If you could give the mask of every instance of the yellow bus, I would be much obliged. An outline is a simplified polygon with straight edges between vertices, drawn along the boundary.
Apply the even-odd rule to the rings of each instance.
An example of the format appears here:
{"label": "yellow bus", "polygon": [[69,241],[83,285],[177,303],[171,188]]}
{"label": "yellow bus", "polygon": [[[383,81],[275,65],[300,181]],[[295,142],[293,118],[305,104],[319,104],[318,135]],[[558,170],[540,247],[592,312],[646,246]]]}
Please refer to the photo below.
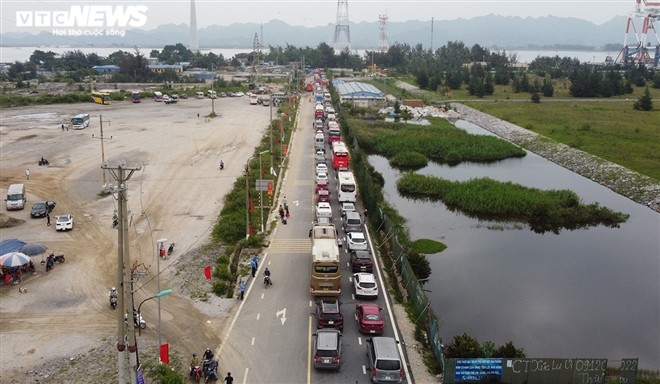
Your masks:
{"label": "yellow bus", "polygon": [[110,105],[111,103],[111,97],[109,92],[105,92],[93,91],[91,94],[92,101],[99,104]]}
{"label": "yellow bus", "polygon": [[339,296],[341,293],[341,267],[337,237],[337,232],[333,224],[315,224],[312,229],[312,262],[310,276],[310,293],[314,296]]}

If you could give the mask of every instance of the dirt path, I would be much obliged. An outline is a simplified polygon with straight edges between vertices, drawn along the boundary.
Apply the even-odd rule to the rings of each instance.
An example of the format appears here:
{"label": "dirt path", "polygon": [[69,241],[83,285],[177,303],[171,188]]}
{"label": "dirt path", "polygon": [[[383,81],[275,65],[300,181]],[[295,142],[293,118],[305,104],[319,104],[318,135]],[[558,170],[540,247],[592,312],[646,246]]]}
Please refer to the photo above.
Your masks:
{"label": "dirt path", "polygon": [[[109,308],[107,297],[110,286],[116,286],[117,232],[111,228],[111,217],[117,203],[113,196],[99,197],[102,181],[99,115],[103,116],[104,136],[112,139],[104,140],[105,157],[111,166],[122,160],[129,166],[141,165],[128,182],[128,206],[131,211],[129,235],[131,259],[148,268],[150,273],[136,281],[136,304],[156,292],[156,239],[165,238],[176,243],[174,255],[160,263],[162,290],[174,284],[168,277],[177,275],[173,265],[183,253],[206,242],[222,205],[223,197],[243,170],[246,161],[261,138],[268,124],[269,108],[250,106],[247,98],[216,99],[215,107],[221,116],[208,122],[202,117],[211,111],[210,100],[187,99],[173,106],[146,100],[139,104],[119,102],[112,105],[76,104],[4,109],[0,123],[0,183],[3,195],[10,183],[25,183],[28,194],[26,210],[7,212],[9,216],[26,221],[15,227],[2,229],[2,240],[17,237],[29,243],[40,242],[57,254],[65,253],[67,261],[47,273],[36,256],[37,273],[26,278],[20,286],[28,290],[21,294],[16,286],[0,288],[0,382],[34,382],[40,372],[25,377],[25,372],[52,359],[76,355],[103,340],[116,338],[116,313]],[[187,355],[218,344],[219,329],[229,307],[218,301],[205,306],[178,295],[174,293],[161,300],[163,340]],[[37,200],[51,200],[57,203],[54,214],[70,213],[76,218],[73,231],[59,234],[42,219],[29,219],[29,208]],[[85,130],[61,131],[60,124],[81,111],[92,114],[92,124]],[[153,301],[141,307],[148,326],[142,337],[157,339],[157,305]],[[50,160],[50,166],[40,167],[35,163],[42,156]],[[222,158],[226,168],[221,172],[217,166]],[[25,180],[25,168],[31,169],[30,180]],[[106,181],[116,183],[110,174],[106,172]]]}

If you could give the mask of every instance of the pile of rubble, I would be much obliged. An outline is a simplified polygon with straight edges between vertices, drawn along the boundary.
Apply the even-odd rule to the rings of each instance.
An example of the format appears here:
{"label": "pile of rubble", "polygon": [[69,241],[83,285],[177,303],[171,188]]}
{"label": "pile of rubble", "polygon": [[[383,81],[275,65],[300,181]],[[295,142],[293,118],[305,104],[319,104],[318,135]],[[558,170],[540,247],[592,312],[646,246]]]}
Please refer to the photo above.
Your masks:
{"label": "pile of rubble", "polygon": [[[426,106],[422,107],[412,107],[404,105],[400,105],[400,111],[408,111],[412,117],[412,121],[419,121],[426,117],[438,117],[448,119],[456,119],[460,118],[460,114],[452,109],[448,110],[443,107]],[[394,107],[386,107],[378,111],[379,114],[389,116],[391,117],[395,115]]]}

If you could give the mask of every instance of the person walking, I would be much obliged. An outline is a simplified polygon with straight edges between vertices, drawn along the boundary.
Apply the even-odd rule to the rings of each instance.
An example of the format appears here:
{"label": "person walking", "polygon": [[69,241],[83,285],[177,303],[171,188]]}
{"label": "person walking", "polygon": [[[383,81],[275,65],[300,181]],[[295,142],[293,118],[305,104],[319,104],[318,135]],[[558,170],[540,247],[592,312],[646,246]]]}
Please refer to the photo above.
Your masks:
{"label": "person walking", "polygon": [[284,218],[285,214],[284,208],[280,204],[278,211],[281,221],[284,222]]}
{"label": "person walking", "polygon": [[257,268],[258,266],[254,258],[251,261],[251,274],[253,278],[255,277]]}
{"label": "person walking", "polygon": [[65,126],[63,123],[61,126],[62,131],[64,132],[65,130]]}
{"label": "person walking", "polygon": [[245,283],[241,280],[239,287],[240,293],[240,300],[243,301],[244,297],[245,287]]}
{"label": "person walking", "polygon": [[26,179],[27,180],[29,180],[30,173],[30,169],[28,168],[27,167],[25,171]]}
{"label": "person walking", "polygon": [[51,226],[51,222],[50,215],[48,212],[46,216],[47,220],[47,226]]}
{"label": "person walking", "polygon": [[224,380],[226,383],[227,384],[233,384],[233,380],[234,380],[232,376],[231,377],[231,372],[228,372],[226,378],[225,376]]}

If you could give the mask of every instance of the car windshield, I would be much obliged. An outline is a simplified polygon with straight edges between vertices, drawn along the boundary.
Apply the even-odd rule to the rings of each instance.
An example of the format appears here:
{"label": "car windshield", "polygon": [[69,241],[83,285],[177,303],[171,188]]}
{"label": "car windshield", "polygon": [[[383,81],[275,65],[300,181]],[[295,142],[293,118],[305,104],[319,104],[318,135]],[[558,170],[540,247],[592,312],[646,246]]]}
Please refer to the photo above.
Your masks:
{"label": "car windshield", "polygon": [[358,237],[352,237],[352,242],[357,243],[366,243],[366,240],[364,238]]}
{"label": "car windshield", "polygon": [[316,354],[321,357],[333,357],[337,355],[337,351],[335,350],[324,350],[320,349],[318,350],[317,350]]}
{"label": "car windshield", "polygon": [[373,288],[377,285],[375,283],[371,282],[361,282],[359,283],[360,287],[365,288]]}
{"label": "car windshield", "polygon": [[46,203],[35,203],[33,207],[35,209],[45,209],[46,207]]}
{"label": "car windshield", "polygon": [[57,222],[68,222],[69,220],[68,216],[58,216],[57,218]]}
{"label": "car windshield", "polygon": [[380,316],[376,314],[366,314],[364,317],[365,320],[373,321],[377,321],[380,320]]}
{"label": "car windshield", "polygon": [[379,359],[376,364],[376,368],[380,370],[392,371],[401,369],[400,368],[400,364],[398,360],[391,360]]}

